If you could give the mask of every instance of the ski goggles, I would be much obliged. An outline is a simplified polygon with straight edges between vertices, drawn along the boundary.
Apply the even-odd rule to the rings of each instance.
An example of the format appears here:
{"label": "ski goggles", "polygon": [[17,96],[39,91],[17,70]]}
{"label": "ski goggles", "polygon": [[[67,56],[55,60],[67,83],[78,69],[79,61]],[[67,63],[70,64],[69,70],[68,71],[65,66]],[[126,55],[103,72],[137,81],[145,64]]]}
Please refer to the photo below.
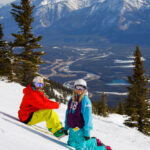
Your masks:
{"label": "ski goggles", "polygon": [[35,87],[42,88],[44,87],[44,84],[42,83],[34,83]]}
{"label": "ski goggles", "polygon": [[77,90],[85,91],[86,89],[87,88],[81,85],[76,85],[75,88]]}

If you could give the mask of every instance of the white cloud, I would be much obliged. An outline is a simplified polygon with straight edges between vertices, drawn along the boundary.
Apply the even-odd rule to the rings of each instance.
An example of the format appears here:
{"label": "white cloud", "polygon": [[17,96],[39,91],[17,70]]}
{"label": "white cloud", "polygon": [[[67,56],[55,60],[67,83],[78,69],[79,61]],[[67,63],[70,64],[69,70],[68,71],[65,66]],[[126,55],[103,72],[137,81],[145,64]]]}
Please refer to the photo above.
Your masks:
{"label": "white cloud", "polygon": [[0,5],[5,5],[13,2],[17,0],[2,0],[4,1],[0,1]]}

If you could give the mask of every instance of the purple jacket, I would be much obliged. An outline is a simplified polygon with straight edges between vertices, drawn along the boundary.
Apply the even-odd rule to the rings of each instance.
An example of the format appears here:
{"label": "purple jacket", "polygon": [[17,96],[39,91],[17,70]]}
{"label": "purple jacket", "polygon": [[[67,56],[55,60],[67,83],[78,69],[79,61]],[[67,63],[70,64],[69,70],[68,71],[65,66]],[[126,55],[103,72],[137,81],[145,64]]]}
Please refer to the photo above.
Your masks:
{"label": "purple jacket", "polygon": [[73,102],[72,103],[72,98],[69,100],[68,105],[68,109],[66,110],[65,121],[65,130],[68,130],[69,128],[80,127],[78,128],[83,128],[84,133],[84,137],[85,136],[89,137],[90,135],[90,131],[91,131],[93,127],[92,122],[92,105],[90,100],[87,95],[84,95],[83,99],[82,99],[81,103],[78,102],[78,98]]}
{"label": "purple jacket", "polygon": [[68,106],[67,121],[67,126],[71,128],[80,127],[78,128],[83,128],[84,124],[84,121],[83,116],[81,112],[81,101],[79,104],[79,97],[77,97],[77,98],[73,103],[71,98],[70,102],[69,100]]}

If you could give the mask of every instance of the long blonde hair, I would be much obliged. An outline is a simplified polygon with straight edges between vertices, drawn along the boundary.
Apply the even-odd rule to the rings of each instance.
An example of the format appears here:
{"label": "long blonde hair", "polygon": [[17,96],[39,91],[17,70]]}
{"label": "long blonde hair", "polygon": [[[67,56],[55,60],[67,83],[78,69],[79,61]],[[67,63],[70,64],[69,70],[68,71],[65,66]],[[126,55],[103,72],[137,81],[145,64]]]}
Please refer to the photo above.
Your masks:
{"label": "long blonde hair", "polygon": [[[73,94],[72,98],[72,102],[76,100],[75,99],[77,98],[77,90],[75,88]],[[79,97],[79,104],[81,102],[83,97],[84,97],[85,93],[84,91]]]}

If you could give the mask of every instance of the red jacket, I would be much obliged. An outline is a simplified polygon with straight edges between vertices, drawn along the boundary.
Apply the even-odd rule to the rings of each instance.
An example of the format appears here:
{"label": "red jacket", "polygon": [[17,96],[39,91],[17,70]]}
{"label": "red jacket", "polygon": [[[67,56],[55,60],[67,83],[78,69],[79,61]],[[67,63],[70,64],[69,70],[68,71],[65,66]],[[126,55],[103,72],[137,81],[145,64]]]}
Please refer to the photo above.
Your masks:
{"label": "red jacket", "polygon": [[59,108],[59,103],[51,101],[44,96],[44,92],[40,92],[36,90],[33,90],[31,86],[31,84],[29,84],[25,89],[24,87],[23,94],[24,92],[24,96],[23,98],[20,106],[20,110],[18,112],[19,119],[23,122],[27,120],[33,112],[38,111],[40,109],[55,109]]}

